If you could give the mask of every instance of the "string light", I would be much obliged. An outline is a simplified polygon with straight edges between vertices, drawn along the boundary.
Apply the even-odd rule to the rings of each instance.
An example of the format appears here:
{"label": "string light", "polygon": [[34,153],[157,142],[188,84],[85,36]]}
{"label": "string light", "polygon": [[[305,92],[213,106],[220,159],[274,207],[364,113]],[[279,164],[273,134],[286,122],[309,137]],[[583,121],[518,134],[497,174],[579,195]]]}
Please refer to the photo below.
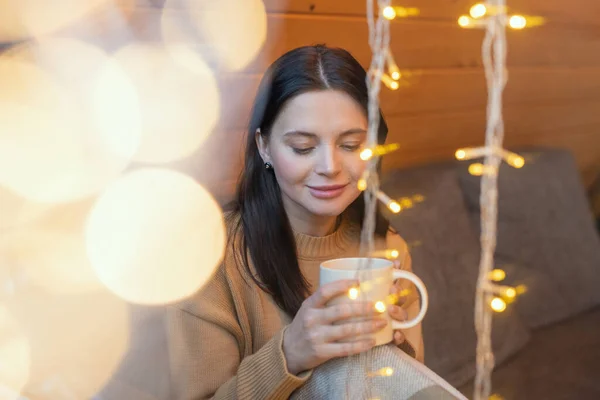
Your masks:
{"label": "string light", "polygon": [[360,154],[360,158],[365,161],[369,160],[374,156],[382,156],[397,150],[400,148],[400,144],[392,143],[394,144],[381,145],[377,145],[374,149],[368,148],[364,149]]}
{"label": "string light", "polygon": [[390,49],[388,49],[386,56],[386,60],[388,68],[388,71],[390,75],[393,80],[397,81],[401,78],[401,74],[399,69],[393,57],[392,53]]}
{"label": "string light", "polygon": [[396,201],[391,199],[391,198],[381,191],[378,191],[376,195],[379,200],[383,203],[394,213],[398,213],[401,211],[402,207]]}
{"label": "string light", "polygon": [[[455,156],[458,160],[468,160],[488,156],[497,156],[503,159],[506,163],[515,168],[522,168],[525,164],[525,159],[521,156],[517,154],[501,148],[485,146],[486,147],[470,148],[461,148],[456,151]],[[478,167],[474,167],[474,171],[481,171],[480,173],[476,172],[472,175],[481,175],[484,173],[483,169]],[[481,164],[472,164],[476,166]]]}
{"label": "string light", "polygon": [[511,28],[519,30],[520,29],[524,29],[527,25],[527,21],[525,17],[521,15],[514,15],[510,17],[509,21],[509,25]]}
{"label": "string light", "polygon": [[476,176],[489,175],[493,175],[495,172],[495,168],[492,166],[487,166],[480,163],[474,163],[469,166],[468,171],[471,175]]}
{"label": "string light", "polygon": [[497,282],[501,281],[505,279],[506,275],[505,271],[501,269],[495,269],[491,271],[490,275],[490,279],[493,281]]}
{"label": "string light", "polygon": [[543,25],[545,21],[544,18],[537,16],[526,16],[517,14],[510,16],[507,20],[506,11],[506,7],[503,5],[498,6],[489,2],[488,4],[480,3],[474,4],[469,11],[469,15],[461,15],[457,21],[459,26],[469,29],[474,28],[485,28],[487,24],[487,19],[491,17],[501,17],[497,20],[502,24],[516,30],[521,30],[527,27],[531,27]]}
{"label": "string light", "polygon": [[494,297],[490,302],[490,306],[494,311],[499,313],[505,311],[507,307],[506,303],[502,298],[498,297]]}
{"label": "string light", "polygon": [[359,292],[357,288],[351,288],[348,293],[348,295],[351,300],[355,300],[358,298]]}
{"label": "string light", "polygon": [[387,87],[392,90],[397,90],[399,87],[399,83],[387,74],[383,73],[381,76],[381,79],[382,81],[386,86]]}
{"label": "string light", "polygon": [[388,20],[393,20],[396,16],[396,12],[393,6],[387,6],[383,8],[382,15]]}
{"label": "string light", "polygon": [[357,188],[361,191],[363,191],[367,189],[367,183],[365,179],[361,178],[358,182],[357,184]]}
{"label": "string light", "polygon": [[382,301],[377,301],[375,305],[375,309],[379,312],[382,313],[386,311],[386,306],[384,302]]}
{"label": "string light", "polygon": [[399,256],[399,251],[395,249],[389,249],[385,250],[382,250],[376,251],[371,254],[371,257],[376,258],[397,259]]}
{"label": "string light", "polygon": [[474,5],[473,5],[470,10],[470,14],[472,18],[477,19],[482,17],[486,15],[487,11],[487,7],[482,3],[478,3]]}

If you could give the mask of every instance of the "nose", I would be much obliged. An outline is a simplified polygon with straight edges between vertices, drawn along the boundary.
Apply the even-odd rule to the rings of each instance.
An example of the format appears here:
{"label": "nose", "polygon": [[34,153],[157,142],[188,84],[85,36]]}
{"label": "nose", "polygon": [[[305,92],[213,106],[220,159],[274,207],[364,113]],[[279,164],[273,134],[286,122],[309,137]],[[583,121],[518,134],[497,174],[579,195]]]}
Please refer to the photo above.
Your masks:
{"label": "nose", "polygon": [[315,168],[315,172],[320,175],[330,177],[336,176],[341,170],[341,164],[337,150],[335,146],[323,146],[320,151],[318,157],[317,162]]}

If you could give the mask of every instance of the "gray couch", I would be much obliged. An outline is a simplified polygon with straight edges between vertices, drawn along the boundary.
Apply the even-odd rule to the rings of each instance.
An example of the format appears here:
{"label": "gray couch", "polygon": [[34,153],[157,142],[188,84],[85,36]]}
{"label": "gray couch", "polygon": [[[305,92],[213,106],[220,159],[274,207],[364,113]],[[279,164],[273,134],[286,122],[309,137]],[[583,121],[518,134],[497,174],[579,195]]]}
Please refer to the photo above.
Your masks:
{"label": "gray couch", "polygon": [[[572,155],[562,150],[538,149],[522,151],[528,163],[520,171],[504,166],[500,169],[498,240],[495,262],[508,273],[504,284],[527,286],[527,290],[501,314],[495,314],[493,325],[493,344],[497,366],[493,375],[493,392],[505,399],[600,399],[600,240]],[[479,178],[468,175],[468,163],[451,162],[392,172],[385,177],[382,188],[395,198],[424,195],[425,201],[390,218],[393,225],[412,247],[414,269],[427,285],[430,295],[430,309],[423,324],[425,344],[426,364],[470,398],[473,392],[476,338],[473,319],[474,294],[479,262]]]}

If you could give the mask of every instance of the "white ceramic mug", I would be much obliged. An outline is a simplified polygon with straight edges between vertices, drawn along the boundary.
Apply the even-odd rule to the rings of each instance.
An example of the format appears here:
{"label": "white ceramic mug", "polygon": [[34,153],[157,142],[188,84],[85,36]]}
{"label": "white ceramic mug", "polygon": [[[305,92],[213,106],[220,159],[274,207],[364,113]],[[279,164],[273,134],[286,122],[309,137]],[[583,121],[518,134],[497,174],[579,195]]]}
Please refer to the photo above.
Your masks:
{"label": "white ceramic mug", "polygon": [[336,281],[350,279],[358,279],[360,283],[358,299],[352,300],[348,294],[336,297],[330,301],[328,305],[353,302],[358,300],[384,303],[386,309],[389,305],[390,291],[396,279],[406,279],[412,282],[420,293],[421,303],[420,312],[414,319],[407,321],[395,321],[386,311],[382,314],[389,320],[387,326],[374,334],[376,345],[386,344],[392,341],[394,329],[405,329],[413,327],[422,321],[427,311],[428,305],[428,295],[424,284],[416,275],[411,272],[394,268],[394,262],[386,259],[372,258],[370,268],[359,271],[360,263],[367,263],[367,258],[342,258],[323,262],[320,267],[320,286]]}

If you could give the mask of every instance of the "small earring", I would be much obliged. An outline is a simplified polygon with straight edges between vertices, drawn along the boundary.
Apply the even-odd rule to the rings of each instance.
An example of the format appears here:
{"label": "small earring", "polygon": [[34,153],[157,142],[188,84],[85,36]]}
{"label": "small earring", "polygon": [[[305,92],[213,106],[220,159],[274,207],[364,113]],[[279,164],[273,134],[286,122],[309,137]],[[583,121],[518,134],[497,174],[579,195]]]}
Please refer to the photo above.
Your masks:
{"label": "small earring", "polygon": [[270,170],[268,169],[273,169],[273,167],[271,163],[269,162],[265,162],[264,167],[265,165],[265,169]]}

